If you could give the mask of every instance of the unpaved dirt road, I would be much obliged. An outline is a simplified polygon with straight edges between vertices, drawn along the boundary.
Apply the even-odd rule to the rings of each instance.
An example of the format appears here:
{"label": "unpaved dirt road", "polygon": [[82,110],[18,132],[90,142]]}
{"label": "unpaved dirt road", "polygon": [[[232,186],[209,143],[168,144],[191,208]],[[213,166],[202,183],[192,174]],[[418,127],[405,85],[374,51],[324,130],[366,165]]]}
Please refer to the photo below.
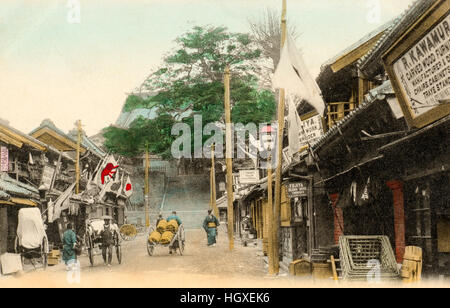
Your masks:
{"label": "unpaved dirt road", "polygon": [[123,243],[123,260],[120,266],[115,255],[113,257],[113,263],[111,267],[104,266],[101,254],[95,256],[95,264],[92,268],[86,255],[79,258],[81,268],[78,282],[75,275],[68,277],[64,264],[48,267],[46,271],[39,269],[0,280],[0,286],[53,287],[242,287],[267,287],[269,283],[276,287],[276,280],[287,280],[287,277],[271,278],[266,276],[266,268],[262,257],[257,247],[242,247],[240,243],[236,241],[234,251],[230,252],[228,248],[228,240],[224,231],[219,232],[218,243],[216,247],[206,247],[206,236],[204,230],[187,230],[186,235],[186,247],[183,255],[177,254],[169,255],[168,248],[162,247],[157,247],[153,256],[149,256],[146,249],[146,235],[140,235],[135,240]]}
{"label": "unpaved dirt road", "polygon": [[112,267],[103,266],[102,255],[95,255],[95,266],[91,267],[86,256],[80,256],[81,269],[78,277],[67,273],[64,264],[48,267],[46,271],[40,269],[5,277],[0,277],[0,287],[67,287],[71,288],[88,287],[139,287],[190,288],[245,288],[310,287],[358,287],[362,286],[417,287],[433,287],[437,285],[444,287],[449,287],[448,282],[425,282],[419,285],[391,284],[375,285],[343,283],[330,280],[315,280],[311,277],[305,278],[292,277],[284,275],[273,277],[267,275],[267,268],[261,255],[260,249],[254,246],[242,247],[239,241],[235,241],[235,248],[231,253],[228,248],[227,233],[223,229],[219,232],[218,245],[209,249],[206,245],[206,238],[204,230],[192,230],[186,231],[187,246],[184,255],[169,255],[168,248],[157,248],[154,255],[150,257],[146,250],[146,236],[140,235],[135,240],[128,242],[123,242],[123,260],[120,266],[114,254]]}

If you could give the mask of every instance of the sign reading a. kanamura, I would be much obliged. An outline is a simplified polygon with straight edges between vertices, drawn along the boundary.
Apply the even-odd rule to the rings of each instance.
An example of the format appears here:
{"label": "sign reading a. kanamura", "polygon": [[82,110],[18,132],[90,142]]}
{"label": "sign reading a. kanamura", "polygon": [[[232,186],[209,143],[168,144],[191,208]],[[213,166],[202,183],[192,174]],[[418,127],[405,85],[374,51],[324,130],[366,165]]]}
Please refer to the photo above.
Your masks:
{"label": "sign reading a. kanamura", "polygon": [[414,116],[418,116],[439,105],[441,100],[445,100],[450,98],[450,15],[449,15],[436,26],[422,39],[416,44],[403,56],[393,64],[394,71],[399,79],[401,87],[406,94],[411,109]]}
{"label": "sign reading a. kanamura", "polygon": [[421,128],[449,114],[450,106],[448,102],[450,98],[450,0],[437,0],[431,8],[420,16],[416,16],[417,20],[383,56],[385,66],[406,120],[410,126]]}

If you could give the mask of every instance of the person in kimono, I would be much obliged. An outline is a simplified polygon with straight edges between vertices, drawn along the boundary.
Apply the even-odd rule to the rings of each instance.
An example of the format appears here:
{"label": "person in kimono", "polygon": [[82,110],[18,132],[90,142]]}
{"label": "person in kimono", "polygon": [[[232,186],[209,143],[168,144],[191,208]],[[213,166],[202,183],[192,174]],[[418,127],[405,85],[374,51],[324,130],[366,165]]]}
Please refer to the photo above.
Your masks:
{"label": "person in kimono", "polygon": [[219,222],[217,218],[212,214],[212,210],[208,210],[208,214],[205,219],[203,223],[203,227],[207,234],[207,243],[208,247],[214,246],[216,245],[217,227],[219,226]]}
{"label": "person in kimono", "polygon": [[67,226],[67,230],[64,232],[63,237],[63,254],[62,258],[65,263],[68,270],[70,269],[70,265],[76,260],[76,254],[75,249],[74,249],[77,242],[77,238],[75,232],[73,231],[73,227],[72,223],[68,223]]}

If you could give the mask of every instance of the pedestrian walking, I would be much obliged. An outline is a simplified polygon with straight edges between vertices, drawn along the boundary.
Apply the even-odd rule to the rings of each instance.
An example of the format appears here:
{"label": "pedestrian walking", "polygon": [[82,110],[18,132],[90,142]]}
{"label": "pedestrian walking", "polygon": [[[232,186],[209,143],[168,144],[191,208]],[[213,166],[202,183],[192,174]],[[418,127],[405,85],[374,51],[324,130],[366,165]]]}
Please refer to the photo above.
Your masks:
{"label": "pedestrian walking", "polygon": [[75,248],[77,241],[76,235],[73,229],[73,227],[72,223],[68,223],[67,228],[63,235],[63,254],[62,258],[66,265],[66,269],[70,271],[70,264],[74,262],[75,259],[76,261],[76,253]]}
{"label": "pedestrian walking", "polygon": [[205,219],[203,223],[203,227],[207,234],[207,243],[208,247],[214,246],[216,245],[217,229],[218,225],[219,227],[219,222],[217,218],[212,214],[212,210],[208,210],[208,214]]}

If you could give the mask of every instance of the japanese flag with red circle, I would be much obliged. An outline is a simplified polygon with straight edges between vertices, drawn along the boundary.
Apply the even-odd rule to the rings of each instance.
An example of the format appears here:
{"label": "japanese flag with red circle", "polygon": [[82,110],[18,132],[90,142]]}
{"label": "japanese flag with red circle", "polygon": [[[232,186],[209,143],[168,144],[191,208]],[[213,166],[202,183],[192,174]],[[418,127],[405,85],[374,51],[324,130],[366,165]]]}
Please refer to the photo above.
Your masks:
{"label": "japanese flag with red circle", "polygon": [[125,184],[124,191],[125,195],[128,197],[130,197],[132,195],[133,191],[133,189],[131,181],[129,176],[127,176],[127,180]]}

